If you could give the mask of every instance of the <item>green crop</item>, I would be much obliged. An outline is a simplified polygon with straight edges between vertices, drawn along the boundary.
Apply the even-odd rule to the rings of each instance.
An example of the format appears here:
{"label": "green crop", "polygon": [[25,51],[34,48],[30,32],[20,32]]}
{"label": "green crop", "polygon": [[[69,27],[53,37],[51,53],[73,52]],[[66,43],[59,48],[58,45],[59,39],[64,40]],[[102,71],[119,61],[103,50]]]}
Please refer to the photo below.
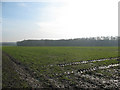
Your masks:
{"label": "green crop", "polygon": [[[69,81],[74,84],[75,83],[73,79],[73,81],[70,80],[75,77],[73,76],[71,76],[71,79],[62,74],[66,73],[64,72],[68,73],[74,71],[76,72],[77,70],[82,69],[87,69],[92,68],[98,66],[102,66],[106,65],[106,66],[110,64],[114,64],[118,63],[118,61],[114,59],[108,60],[103,61],[89,62],[85,64],[73,65],[63,66],[58,66],[58,64],[63,64],[77,62],[91,60],[102,59],[107,58],[111,58],[118,57],[118,47],[21,47],[23,46],[5,47],[6,46],[2,47],[3,52],[7,53],[8,54],[12,57],[17,61],[18,61],[23,65],[29,69],[27,70],[33,71],[31,72],[36,72],[36,77],[39,79],[41,77],[43,78],[41,80],[45,81],[43,77],[46,77],[53,78],[59,81],[59,78],[61,81],[61,79]],[[62,75],[61,77],[58,77],[57,74]]]}

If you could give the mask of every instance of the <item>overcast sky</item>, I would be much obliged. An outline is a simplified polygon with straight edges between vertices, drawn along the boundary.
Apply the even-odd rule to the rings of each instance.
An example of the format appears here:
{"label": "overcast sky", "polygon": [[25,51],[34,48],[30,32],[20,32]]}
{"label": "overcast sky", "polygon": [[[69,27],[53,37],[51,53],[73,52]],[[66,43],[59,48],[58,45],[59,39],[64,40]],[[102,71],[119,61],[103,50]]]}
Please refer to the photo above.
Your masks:
{"label": "overcast sky", "polygon": [[117,36],[118,34],[118,1],[116,0],[59,0],[54,1],[50,0],[41,0],[38,2],[3,2],[2,5],[2,34],[3,38],[2,38],[4,42],[12,42],[27,39],[63,39],[74,38],[87,37],[106,36]]}

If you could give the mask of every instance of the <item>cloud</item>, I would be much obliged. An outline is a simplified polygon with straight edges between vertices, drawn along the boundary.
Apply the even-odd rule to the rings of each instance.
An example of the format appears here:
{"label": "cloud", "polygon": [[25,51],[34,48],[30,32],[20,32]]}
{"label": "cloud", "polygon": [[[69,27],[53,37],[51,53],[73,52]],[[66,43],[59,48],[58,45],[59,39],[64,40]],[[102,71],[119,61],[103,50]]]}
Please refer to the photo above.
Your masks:
{"label": "cloud", "polygon": [[[117,10],[117,1],[113,0],[40,0],[37,2],[53,2],[52,4],[50,3],[50,5],[43,7],[39,7],[37,13],[30,13],[36,15],[36,19],[38,19],[33,22],[35,25],[28,24],[27,19],[25,22],[26,27],[28,26],[29,28],[27,34],[29,31],[29,37],[38,38],[76,38],[94,36],[113,36],[118,34],[117,25],[118,18],[116,16],[118,11]],[[25,3],[21,3],[20,6],[23,7],[27,6],[27,4]],[[62,2],[65,4],[60,5],[56,4],[56,2]],[[23,32],[27,30],[28,29],[22,28],[21,30],[18,28],[20,31],[23,30]],[[34,0],[35,3],[36,0]],[[32,29],[34,30],[29,30]],[[23,34],[22,32],[21,34]],[[11,35],[13,35],[12,33]],[[30,3],[30,0],[29,1]],[[28,7],[29,9],[29,6]],[[34,28],[35,27],[37,28]],[[16,29],[17,31],[17,28]]]}
{"label": "cloud", "polygon": [[[40,28],[40,31],[44,31],[50,34],[54,33],[54,35],[62,34],[63,38],[66,37],[81,37],[98,36],[104,35],[106,36],[113,35],[117,35],[117,22],[117,18],[113,19],[111,17],[115,16],[117,13],[117,6],[115,7],[110,6],[113,5],[117,5],[115,3],[113,4],[112,0],[109,2],[102,0],[98,2],[99,1],[93,0],[91,1],[87,0],[87,4],[86,1],[74,0],[70,0],[67,2],[63,2],[66,3],[66,4],[60,7],[52,6],[45,7],[46,13],[47,11],[49,16],[50,14],[53,19],[53,21],[45,22],[37,22],[37,24]],[[116,30],[116,32],[113,33],[113,30]],[[112,22],[109,22],[109,20],[112,20]],[[102,8],[101,6],[102,4]]]}

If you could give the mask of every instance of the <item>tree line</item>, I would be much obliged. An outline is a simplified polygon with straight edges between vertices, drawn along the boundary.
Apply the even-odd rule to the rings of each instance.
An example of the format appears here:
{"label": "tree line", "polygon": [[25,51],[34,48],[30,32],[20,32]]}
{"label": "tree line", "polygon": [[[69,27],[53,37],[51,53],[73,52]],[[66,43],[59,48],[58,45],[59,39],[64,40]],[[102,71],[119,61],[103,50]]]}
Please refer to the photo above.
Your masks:
{"label": "tree line", "polygon": [[102,37],[96,37],[82,38],[68,39],[53,40],[44,39],[40,40],[27,40],[19,41],[17,42],[17,46],[118,46],[118,43],[119,37],[115,36],[116,37],[111,36],[109,37],[100,36]]}

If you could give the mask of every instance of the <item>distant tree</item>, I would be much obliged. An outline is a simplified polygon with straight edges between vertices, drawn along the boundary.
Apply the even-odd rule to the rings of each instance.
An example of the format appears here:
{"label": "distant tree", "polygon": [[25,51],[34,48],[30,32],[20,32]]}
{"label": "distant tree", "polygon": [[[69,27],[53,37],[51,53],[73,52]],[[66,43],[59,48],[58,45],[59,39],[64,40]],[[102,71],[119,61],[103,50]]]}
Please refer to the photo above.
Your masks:
{"label": "distant tree", "polygon": [[100,36],[102,37],[97,37],[83,38],[68,39],[53,40],[46,40],[48,39],[42,40],[44,39],[40,40],[25,40],[18,42],[17,43],[18,46],[118,46],[118,40],[120,40],[120,38],[119,37],[115,37],[111,36],[111,37],[106,36],[108,37]]}

